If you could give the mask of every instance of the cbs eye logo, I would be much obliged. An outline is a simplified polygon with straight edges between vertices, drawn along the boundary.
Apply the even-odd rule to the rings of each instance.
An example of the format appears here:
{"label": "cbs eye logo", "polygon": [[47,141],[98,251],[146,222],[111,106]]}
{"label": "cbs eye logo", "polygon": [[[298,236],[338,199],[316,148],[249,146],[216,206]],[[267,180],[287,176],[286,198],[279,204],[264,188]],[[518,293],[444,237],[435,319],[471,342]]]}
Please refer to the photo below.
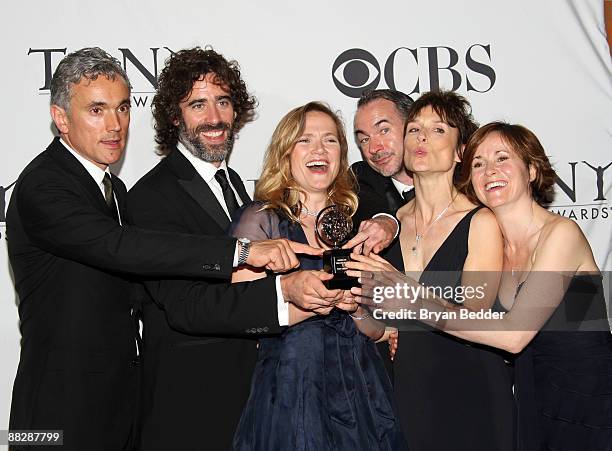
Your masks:
{"label": "cbs eye logo", "polygon": [[[390,89],[398,89],[410,95],[421,92],[420,87],[421,78],[428,78],[430,91],[440,90],[440,74],[450,80],[451,90],[456,91],[465,81],[466,91],[488,92],[496,83],[496,74],[491,64],[491,56],[490,45],[474,44],[467,48],[462,59],[458,50],[445,46],[423,47],[414,48],[400,47],[391,52],[385,62],[383,69],[374,55],[366,50],[357,48],[349,49],[339,54],[332,66],[332,79],[337,89],[348,97],[359,98],[365,90],[378,89],[382,76],[386,84]],[[403,86],[396,87],[396,78]]]}
{"label": "cbs eye logo", "polygon": [[347,50],[340,54],[336,59],[332,68],[332,78],[337,89],[347,96],[355,98],[359,98],[364,91],[374,89],[378,86],[381,76],[381,72],[379,64],[375,57],[369,52],[365,50],[356,48]]}

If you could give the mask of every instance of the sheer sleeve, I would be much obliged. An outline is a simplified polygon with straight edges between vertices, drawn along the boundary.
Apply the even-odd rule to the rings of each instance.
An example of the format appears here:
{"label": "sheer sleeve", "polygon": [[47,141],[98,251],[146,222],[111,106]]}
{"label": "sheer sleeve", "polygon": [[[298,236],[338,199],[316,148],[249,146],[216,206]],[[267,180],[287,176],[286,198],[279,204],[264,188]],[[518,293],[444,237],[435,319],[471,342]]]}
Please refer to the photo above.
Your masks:
{"label": "sheer sleeve", "polygon": [[229,235],[238,238],[247,238],[252,241],[258,240],[275,239],[280,237],[279,224],[279,216],[272,210],[262,208],[266,205],[261,202],[253,202],[243,206],[238,212],[230,227]]}

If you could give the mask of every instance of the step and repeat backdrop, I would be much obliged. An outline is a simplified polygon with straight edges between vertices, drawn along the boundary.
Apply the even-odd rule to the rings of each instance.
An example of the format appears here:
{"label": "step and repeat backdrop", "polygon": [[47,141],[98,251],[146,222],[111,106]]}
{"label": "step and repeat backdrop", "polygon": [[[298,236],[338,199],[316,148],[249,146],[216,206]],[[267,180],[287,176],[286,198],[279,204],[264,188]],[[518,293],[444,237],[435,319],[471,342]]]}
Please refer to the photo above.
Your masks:
{"label": "step and repeat backdrop", "polygon": [[[156,163],[150,106],[156,87],[156,78],[171,52],[194,46],[209,46],[241,64],[244,79],[259,101],[258,118],[242,130],[229,161],[252,189],[260,170],[262,157],[276,123],[290,109],[311,100],[323,100],[342,113],[350,137],[357,98],[364,89],[395,87],[415,99],[423,92],[435,89],[455,89],[472,102],[475,118],[481,123],[499,119],[524,124],[540,137],[558,172],[556,199],[550,209],[575,220],[587,235],[601,269],[612,270],[612,69],[601,0],[429,1],[377,2],[367,1],[251,2],[240,0],[228,3],[187,0],[176,2],[112,0],[92,3],[69,0],[54,2],[14,2],[6,10],[0,34],[2,44],[0,80],[5,103],[0,113],[3,142],[0,160],[0,353],[3,369],[0,373],[0,429],[7,425],[13,380],[19,356],[18,300],[15,294],[6,250],[5,213],[16,179],[26,164],[46,147],[54,135],[49,113],[49,83],[55,67],[65,54],[85,46],[101,46],[124,64],[133,84],[130,135],[125,157],[113,170],[130,186]],[[351,142],[351,162],[361,158],[356,146]]]}

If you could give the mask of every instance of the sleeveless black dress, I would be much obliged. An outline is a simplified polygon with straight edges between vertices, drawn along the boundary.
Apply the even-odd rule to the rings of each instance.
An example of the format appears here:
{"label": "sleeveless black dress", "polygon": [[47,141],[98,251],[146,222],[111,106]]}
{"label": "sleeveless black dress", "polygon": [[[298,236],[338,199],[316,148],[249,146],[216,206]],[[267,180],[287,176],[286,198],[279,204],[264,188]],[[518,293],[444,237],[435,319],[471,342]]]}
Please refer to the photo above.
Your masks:
{"label": "sleeveless black dress", "polygon": [[[440,332],[414,320],[410,331],[400,332],[398,349],[394,362],[394,393],[402,428],[411,451],[511,451],[514,447],[514,427],[515,409],[510,371],[501,352],[489,347],[473,344]],[[468,239],[471,219],[479,207],[468,213],[456,226],[434,255],[421,275],[420,282],[427,286],[457,286],[460,282],[460,276],[468,251]],[[390,263],[400,270],[404,269],[399,242],[395,249],[389,252]]]}
{"label": "sleeveless black dress", "polygon": [[[544,450],[567,451],[612,451],[612,336],[608,330],[607,316],[601,276],[583,274],[574,276],[562,301],[545,326],[516,358],[515,389],[518,411],[519,451],[539,451]],[[591,325],[590,330],[582,330],[585,323]]]}
{"label": "sleeveless black dress", "polygon": [[[402,451],[407,449],[393,408],[392,388],[381,358],[372,340],[358,331],[353,320],[346,312],[335,309],[327,316],[317,316],[288,328],[279,336],[266,337],[259,340],[258,358],[252,379],[251,392],[234,437],[234,450],[243,451]],[[256,203],[242,209],[233,226],[232,235],[257,239],[282,237],[307,244],[307,239],[301,227],[270,211],[258,211],[261,204]],[[322,258],[298,255],[301,269],[322,269]]]}

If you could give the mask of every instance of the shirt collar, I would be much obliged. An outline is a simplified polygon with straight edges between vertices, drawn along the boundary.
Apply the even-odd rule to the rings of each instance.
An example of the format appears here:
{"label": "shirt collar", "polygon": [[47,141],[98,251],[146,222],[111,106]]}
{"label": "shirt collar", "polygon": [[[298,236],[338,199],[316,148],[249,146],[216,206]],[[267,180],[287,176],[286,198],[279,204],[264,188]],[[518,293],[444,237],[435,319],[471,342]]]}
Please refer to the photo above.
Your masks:
{"label": "shirt collar", "polygon": [[410,185],[407,185],[391,177],[391,180],[396,189],[399,193],[401,196],[406,191],[412,190],[414,186]]}
{"label": "shirt collar", "polygon": [[102,169],[90,161],[85,158],[69,146],[64,140],[60,138],[60,142],[82,165],[98,185],[102,185],[103,180],[106,173],[111,174],[108,165],[105,170]]}
{"label": "shirt collar", "polygon": [[204,161],[196,157],[179,141],[177,144],[177,148],[193,166],[198,174],[208,183],[214,180],[216,172],[220,169],[224,169],[229,179],[229,175],[226,161],[224,159],[218,168],[216,166],[209,162]]}

